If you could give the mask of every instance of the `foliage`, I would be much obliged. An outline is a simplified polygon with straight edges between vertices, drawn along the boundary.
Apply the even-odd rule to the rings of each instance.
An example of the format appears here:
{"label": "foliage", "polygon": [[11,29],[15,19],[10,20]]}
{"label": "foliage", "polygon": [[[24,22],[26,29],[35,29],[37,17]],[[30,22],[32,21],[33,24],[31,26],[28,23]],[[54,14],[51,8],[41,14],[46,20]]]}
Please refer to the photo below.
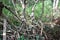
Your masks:
{"label": "foliage", "polygon": [[[47,36],[50,36],[51,37],[52,36],[58,35],[56,34],[56,31],[58,31],[59,30],[59,28],[53,28],[53,29],[48,27],[45,27],[45,25],[43,25],[44,24],[44,22],[50,22],[51,21],[51,13],[52,13],[52,3],[51,0],[44,0],[44,10],[43,10],[43,5],[42,4],[43,4],[42,0],[39,0],[38,3],[37,2],[35,8],[34,8],[34,11],[32,11],[32,8],[34,5],[35,4],[35,0],[27,0],[27,3],[26,6],[28,6],[25,8],[25,10],[23,9],[22,4],[19,2],[19,0],[17,0],[17,2],[15,3],[12,2],[12,0],[1,0],[3,2],[4,5],[8,6],[8,7],[11,7],[16,15],[13,14],[13,13],[10,12],[9,10],[6,9],[6,8],[3,9],[3,11],[2,11],[3,13],[9,20],[7,21],[9,25],[12,25],[10,27],[14,30],[14,32],[16,31],[16,33],[18,32],[20,34],[20,32],[22,31],[22,34],[24,34],[25,30],[26,32],[30,32],[31,33],[30,31],[33,31],[34,28],[37,32],[36,35],[33,36],[36,36],[36,40],[39,40],[39,39],[43,40],[46,34],[47,34]],[[42,30],[42,28],[44,28],[45,27],[45,29],[43,29],[46,32],[46,34],[44,34],[44,36],[42,36],[39,34],[40,30]],[[27,38],[24,38],[24,35],[20,35],[20,37],[18,38],[18,40],[25,40],[26,39],[26,40],[29,40]],[[32,18],[30,16],[32,14],[32,12],[34,12],[34,15],[32,16]],[[16,27],[16,29],[13,29],[13,27]],[[29,33],[27,33],[27,37],[29,35]],[[37,28],[35,28],[37,24]],[[26,31],[26,30],[30,30],[30,31]],[[38,22],[42,21],[41,23]],[[41,12],[44,11],[44,13]],[[51,35],[50,35],[50,32],[51,32]],[[24,14],[24,13],[26,13]],[[22,20],[24,20],[22,21]],[[43,23],[41,24],[41,23]],[[20,28],[22,28],[20,29]],[[47,33],[47,32],[49,32]],[[60,6],[60,5],[59,6]],[[25,15],[26,14],[26,15]],[[26,18],[25,18],[26,17]],[[10,23],[10,24],[9,24]],[[43,25],[43,26],[42,25]],[[39,38],[40,37],[40,38]]]}

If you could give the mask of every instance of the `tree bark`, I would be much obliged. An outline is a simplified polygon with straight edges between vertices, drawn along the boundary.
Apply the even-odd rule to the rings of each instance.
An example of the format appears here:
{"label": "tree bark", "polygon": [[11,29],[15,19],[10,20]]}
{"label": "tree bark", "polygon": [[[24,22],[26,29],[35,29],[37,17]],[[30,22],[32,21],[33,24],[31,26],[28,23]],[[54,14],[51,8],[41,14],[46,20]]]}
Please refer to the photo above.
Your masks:
{"label": "tree bark", "polygon": [[6,19],[4,19],[3,30],[3,40],[6,40],[6,29],[7,23]]}
{"label": "tree bark", "polygon": [[53,3],[53,15],[52,13],[53,17],[56,13],[59,1],[60,0],[54,0]]}

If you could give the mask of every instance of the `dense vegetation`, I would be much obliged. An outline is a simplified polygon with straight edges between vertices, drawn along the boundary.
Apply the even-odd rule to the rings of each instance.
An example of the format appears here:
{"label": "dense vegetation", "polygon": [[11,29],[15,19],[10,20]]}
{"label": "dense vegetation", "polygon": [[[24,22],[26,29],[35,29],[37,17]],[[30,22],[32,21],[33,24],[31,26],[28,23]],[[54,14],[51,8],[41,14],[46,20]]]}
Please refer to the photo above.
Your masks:
{"label": "dense vegetation", "polygon": [[[60,33],[59,35],[60,31],[60,18],[57,17],[60,17],[60,13],[59,15],[60,11],[60,3],[59,5],[60,1],[60,0],[59,1],[58,3],[55,3],[56,6],[57,4],[57,8],[53,8],[56,7],[52,5],[54,5],[54,2],[54,0],[53,1],[51,0],[0,0],[0,31],[1,29],[0,34],[0,39],[3,40],[1,39],[6,40],[11,40],[9,39],[14,40],[60,40]],[[7,36],[5,37],[4,38],[4,34],[3,36],[2,34],[6,33],[5,35]],[[3,39],[5,38],[6,38],[7,39]],[[56,21],[57,19],[57,23]]]}

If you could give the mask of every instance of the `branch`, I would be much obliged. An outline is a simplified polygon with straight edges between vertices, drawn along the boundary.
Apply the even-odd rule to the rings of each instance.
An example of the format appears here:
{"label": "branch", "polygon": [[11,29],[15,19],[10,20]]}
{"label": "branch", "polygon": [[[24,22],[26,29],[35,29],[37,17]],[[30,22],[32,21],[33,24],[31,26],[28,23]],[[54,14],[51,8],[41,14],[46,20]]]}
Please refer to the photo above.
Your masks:
{"label": "branch", "polygon": [[32,8],[32,12],[30,16],[31,18],[33,15],[32,21],[34,18],[34,13],[35,7],[38,2],[38,0],[36,0],[35,3]]}
{"label": "branch", "polygon": [[35,3],[32,8],[32,13],[34,11],[35,7],[38,2],[38,0],[36,0]]}
{"label": "branch", "polygon": [[15,10],[5,5],[3,6],[8,10],[14,15],[16,16],[15,11]]}
{"label": "branch", "polygon": [[21,23],[21,20],[16,14],[15,10],[11,8],[6,6],[5,4],[4,7],[8,10],[16,17],[17,17],[17,18]]}
{"label": "branch", "polygon": [[22,6],[23,10],[22,11],[22,17],[23,15],[26,20],[25,8],[26,10],[26,0],[22,0],[24,1],[20,0],[20,2]]}
{"label": "branch", "polygon": [[4,15],[4,16],[8,22],[9,23],[14,27],[15,27],[17,31],[17,26],[14,25],[7,16]]}
{"label": "branch", "polygon": [[41,24],[41,36],[42,34],[44,25],[41,20],[38,20],[39,24]]}
{"label": "branch", "polygon": [[11,30],[12,31],[16,31],[11,28],[9,28],[9,24],[8,23],[7,28]]}
{"label": "branch", "polygon": [[13,0],[12,1],[12,5],[13,3],[15,13],[18,19],[20,20],[19,14],[17,12],[16,5]]}

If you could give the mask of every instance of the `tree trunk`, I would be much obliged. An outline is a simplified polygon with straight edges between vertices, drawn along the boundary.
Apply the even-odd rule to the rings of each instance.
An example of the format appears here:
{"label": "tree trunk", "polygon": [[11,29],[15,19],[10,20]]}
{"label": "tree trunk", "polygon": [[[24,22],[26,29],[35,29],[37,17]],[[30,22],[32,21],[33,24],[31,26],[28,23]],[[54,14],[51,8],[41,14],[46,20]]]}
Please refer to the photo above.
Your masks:
{"label": "tree trunk", "polygon": [[60,0],[54,0],[53,3],[53,15],[52,13],[53,16],[56,15],[58,5],[59,1]]}
{"label": "tree trunk", "polygon": [[3,30],[3,40],[6,40],[6,29],[7,23],[6,19],[4,19]]}

